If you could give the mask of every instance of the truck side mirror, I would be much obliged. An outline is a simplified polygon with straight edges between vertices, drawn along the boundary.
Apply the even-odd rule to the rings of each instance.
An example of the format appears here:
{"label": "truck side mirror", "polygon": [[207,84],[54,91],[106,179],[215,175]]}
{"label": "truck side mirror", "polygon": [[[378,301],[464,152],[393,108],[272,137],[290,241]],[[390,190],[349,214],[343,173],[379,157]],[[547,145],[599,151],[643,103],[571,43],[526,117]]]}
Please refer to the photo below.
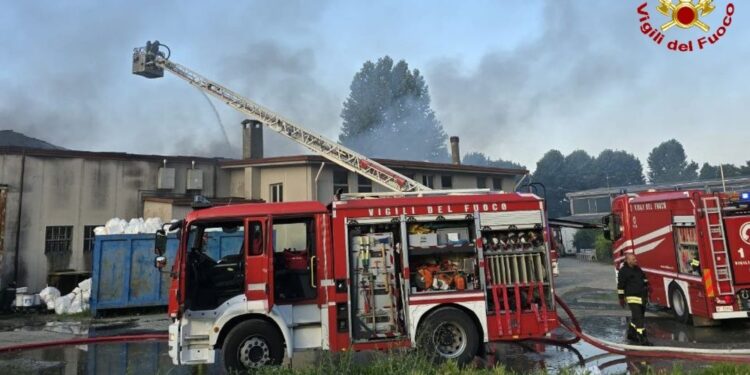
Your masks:
{"label": "truck side mirror", "polygon": [[163,269],[167,264],[167,258],[164,256],[157,256],[154,260],[154,266],[159,270]]}
{"label": "truck side mirror", "polygon": [[611,237],[610,216],[605,216],[602,218],[603,236],[604,238],[611,241]]}
{"label": "truck side mirror", "polygon": [[156,230],[155,239],[155,246],[154,251],[156,255],[160,256],[164,255],[166,251],[167,241],[167,235],[163,229]]}

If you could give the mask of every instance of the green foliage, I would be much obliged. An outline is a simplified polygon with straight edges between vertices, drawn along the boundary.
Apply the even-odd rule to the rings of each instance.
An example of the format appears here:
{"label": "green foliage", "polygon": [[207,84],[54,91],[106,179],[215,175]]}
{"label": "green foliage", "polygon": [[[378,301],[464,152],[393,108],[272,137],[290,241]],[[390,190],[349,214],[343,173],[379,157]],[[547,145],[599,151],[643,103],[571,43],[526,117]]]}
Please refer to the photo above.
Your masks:
{"label": "green foliage", "polygon": [[339,139],[340,143],[370,157],[379,157],[438,162],[446,162],[450,160],[446,144],[447,136],[430,106],[430,98],[427,84],[418,70],[410,70],[404,59],[395,64],[390,57],[386,56],[374,62],[366,61],[360,71],[356,73],[350,86],[350,93],[343,105],[341,116],[343,123]]}
{"label": "green foliage", "polygon": [[595,187],[627,186],[632,185],[644,184],[643,169],[641,163],[635,156],[625,151],[605,149],[599,155],[594,162],[593,173]]}
{"label": "green foliage", "polygon": [[565,176],[561,173],[564,169],[565,162],[565,158],[560,151],[554,149],[549,151],[537,162],[535,170],[532,177],[533,181],[543,183],[546,189],[546,201],[549,217],[552,218],[569,215],[569,206],[565,199],[565,193],[572,191],[570,188],[565,186]]}
{"label": "green foliage", "polygon": [[597,230],[598,232],[595,239],[594,246],[596,253],[597,260],[604,263],[611,263],[613,258],[612,257],[612,242],[606,239],[601,231]]}
{"label": "green foliage", "polygon": [[525,166],[514,162],[501,159],[492,160],[484,154],[480,152],[472,152],[464,155],[461,162],[466,165],[471,165],[491,167],[504,168],[510,168],[525,169]]}
{"label": "green foliage", "polygon": [[597,185],[593,179],[592,171],[594,166],[594,158],[582,150],[575,150],[565,157],[562,170],[558,172],[563,174],[561,184],[565,189],[569,189],[573,191],[587,189],[591,188],[595,185]]}
{"label": "green foliage", "polygon": [[596,240],[598,234],[601,234],[601,231],[597,229],[579,229],[575,234],[573,240],[573,244],[575,248],[580,249],[594,249],[595,244]]}
{"label": "green foliage", "polygon": [[[719,166],[714,166],[707,163],[704,163],[700,170],[699,175],[699,180],[721,179],[721,170]],[[742,176],[750,173],[750,168],[740,167],[730,164],[722,164],[721,166],[723,169],[724,177],[729,178]]]}
{"label": "green foliage", "polygon": [[[437,364],[415,351],[397,351],[393,352],[369,352],[370,358],[363,360],[350,353],[337,353],[323,352],[321,357],[315,365],[302,368],[293,369],[286,367],[267,367],[248,373],[263,375],[317,375],[340,374],[369,375],[513,375],[527,374],[539,375],[548,373],[542,370],[528,370],[521,372],[510,370],[499,364],[492,368],[477,368],[469,366],[462,368],[452,361]],[[671,369],[655,369],[647,365],[641,370],[646,374],[692,374],[701,375],[726,374],[731,375],[750,374],[750,366],[744,365],[721,363],[685,370],[677,364]],[[564,375],[571,374],[590,374],[588,370],[583,370],[572,367],[560,367],[555,373]]]}
{"label": "green foliage", "polygon": [[654,148],[649,155],[648,160],[648,165],[650,170],[648,174],[649,180],[654,183],[663,183],[685,181],[689,181],[697,179],[698,164],[692,161],[688,163],[685,151],[681,143],[674,139],[671,139]]}
{"label": "green foliage", "polygon": [[554,218],[569,215],[569,204],[566,198],[566,194],[571,192],[603,187],[644,184],[642,164],[635,156],[624,151],[618,151],[606,149],[595,158],[582,150],[576,150],[566,156],[556,150],[548,151],[537,163],[537,167],[533,175],[533,180],[544,184],[547,191],[547,200],[549,216]]}

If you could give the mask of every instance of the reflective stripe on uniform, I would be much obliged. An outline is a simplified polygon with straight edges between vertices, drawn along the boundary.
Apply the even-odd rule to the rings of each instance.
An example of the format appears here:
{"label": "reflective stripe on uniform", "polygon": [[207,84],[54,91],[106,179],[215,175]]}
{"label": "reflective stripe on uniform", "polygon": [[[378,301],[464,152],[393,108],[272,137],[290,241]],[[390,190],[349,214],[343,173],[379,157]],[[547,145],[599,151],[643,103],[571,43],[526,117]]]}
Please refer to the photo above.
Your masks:
{"label": "reflective stripe on uniform", "polygon": [[634,329],[635,329],[637,333],[642,334],[645,330],[645,328],[638,328],[635,324],[631,322],[630,325]]}
{"label": "reflective stripe on uniform", "polygon": [[700,262],[696,259],[692,259],[694,260],[691,260],[690,265],[694,267],[698,267],[700,266]]}
{"label": "reflective stripe on uniform", "polygon": [[624,294],[624,290],[622,289],[618,289],[617,292],[619,294]]}
{"label": "reflective stripe on uniform", "polygon": [[642,299],[641,297],[631,296],[627,296],[626,298],[626,302],[630,304],[642,304]]}

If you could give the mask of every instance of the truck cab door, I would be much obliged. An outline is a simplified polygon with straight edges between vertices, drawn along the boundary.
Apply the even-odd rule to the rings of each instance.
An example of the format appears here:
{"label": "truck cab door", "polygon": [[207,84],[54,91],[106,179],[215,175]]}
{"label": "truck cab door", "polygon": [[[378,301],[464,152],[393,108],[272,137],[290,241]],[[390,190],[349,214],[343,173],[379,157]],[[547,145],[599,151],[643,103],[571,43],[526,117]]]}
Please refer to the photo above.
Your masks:
{"label": "truck cab door", "polygon": [[259,301],[263,303],[265,312],[269,312],[273,306],[274,302],[273,293],[273,284],[269,278],[269,275],[273,275],[273,251],[271,246],[272,242],[271,234],[268,228],[269,221],[267,217],[251,217],[246,219],[246,236],[245,241],[248,245],[247,250],[245,273],[246,286],[245,293],[248,301]]}

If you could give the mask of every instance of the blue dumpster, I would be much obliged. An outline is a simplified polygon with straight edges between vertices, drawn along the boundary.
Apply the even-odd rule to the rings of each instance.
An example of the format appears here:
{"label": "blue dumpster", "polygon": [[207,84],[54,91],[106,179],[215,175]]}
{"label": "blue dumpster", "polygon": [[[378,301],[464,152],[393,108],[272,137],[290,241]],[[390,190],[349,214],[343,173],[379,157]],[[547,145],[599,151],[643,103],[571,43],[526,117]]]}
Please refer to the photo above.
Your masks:
{"label": "blue dumpster", "polygon": [[[92,288],[90,305],[92,314],[96,315],[99,310],[156,306],[166,306],[168,302],[168,294],[171,280],[168,272],[160,273],[154,266],[154,234],[123,234],[96,236],[93,257]],[[243,232],[233,233],[209,232],[206,254],[217,261],[226,255],[235,254],[242,244]],[[168,238],[166,255],[168,262],[165,271],[171,270],[178,246],[178,238],[172,233]]]}

